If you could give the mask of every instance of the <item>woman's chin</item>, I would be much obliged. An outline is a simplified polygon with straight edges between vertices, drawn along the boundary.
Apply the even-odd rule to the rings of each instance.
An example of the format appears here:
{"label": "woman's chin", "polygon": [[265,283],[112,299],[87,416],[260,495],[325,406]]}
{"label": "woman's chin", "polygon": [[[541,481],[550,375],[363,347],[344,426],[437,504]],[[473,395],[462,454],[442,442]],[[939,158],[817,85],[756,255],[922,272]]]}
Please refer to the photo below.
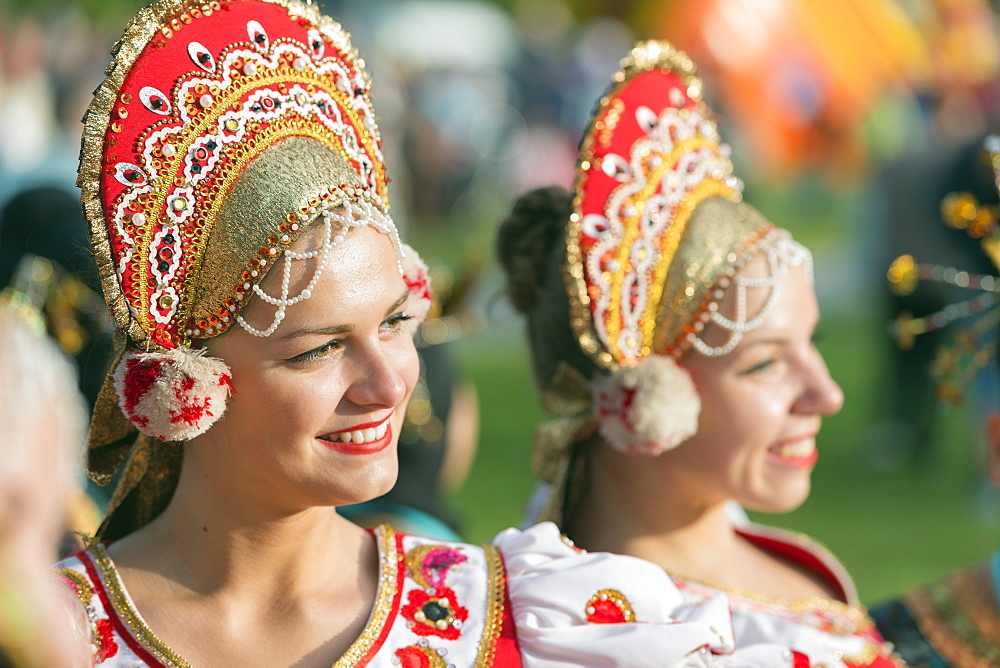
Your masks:
{"label": "woman's chin", "polygon": [[741,505],[748,510],[771,514],[782,514],[791,512],[802,506],[808,498],[811,488],[808,479],[805,484],[783,489],[778,493],[771,493],[766,496],[762,495],[752,500],[741,501]]}

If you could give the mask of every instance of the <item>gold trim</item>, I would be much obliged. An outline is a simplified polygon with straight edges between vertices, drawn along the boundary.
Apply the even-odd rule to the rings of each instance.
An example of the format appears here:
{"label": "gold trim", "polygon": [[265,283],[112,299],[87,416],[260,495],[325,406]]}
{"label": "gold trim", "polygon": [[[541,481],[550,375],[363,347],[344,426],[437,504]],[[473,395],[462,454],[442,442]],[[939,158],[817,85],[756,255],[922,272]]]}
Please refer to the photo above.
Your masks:
{"label": "gold trim", "polygon": [[55,570],[56,574],[69,580],[75,587],[75,594],[84,607],[88,606],[93,598],[94,592],[92,585],[84,575],[70,568],[63,567]]}
{"label": "gold trim", "polygon": [[488,579],[487,606],[484,630],[481,639],[475,666],[486,668],[492,667],[494,662],[497,641],[502,630],[504,611],[504,599],[506,574],[502,559],[498,548],[488,545],[482,545],[487,561]]}
{"label": "gold trim", "polygon": [[395,534],[392,528],[385,523],[375,528],[379,551],[380,571],[380,582],[375,604],[368,622],[359,636],[343,655],[334,663],[332,668],[352,668],[368,653],[383,631],[397,593],[399,566],[402,557],[396,549]]}
{"label": "gold trim", "polygon": [[[395,548],[395,534],[389,525],[381,525],[375,529],[378,547],[380,576],[377,596],[368,622],[364,630],[335,664],[332,668],[351,668],[369,651],[383,631],[396,595],[398,584],[398,566],[400,558]],[[175,668],[192,668],[189,663],[160,640],[147,625],[127,594],[114,563],[102,545],[96,544],[91,548],[94,559],[118,617],[124,623],[135,640],[146,650],[166,665]]]}
{"label": "gold trim", "polygon": [[92,556],[101,573],[101,577],[109,595],[116,614],[125,625],[135,640],[146,650],[166,665],[176,668],[192,668],[189,663],[160,640],[148,626],[132,602],[120,579],[118,571],[103,545],[97,544],[92,547]]}

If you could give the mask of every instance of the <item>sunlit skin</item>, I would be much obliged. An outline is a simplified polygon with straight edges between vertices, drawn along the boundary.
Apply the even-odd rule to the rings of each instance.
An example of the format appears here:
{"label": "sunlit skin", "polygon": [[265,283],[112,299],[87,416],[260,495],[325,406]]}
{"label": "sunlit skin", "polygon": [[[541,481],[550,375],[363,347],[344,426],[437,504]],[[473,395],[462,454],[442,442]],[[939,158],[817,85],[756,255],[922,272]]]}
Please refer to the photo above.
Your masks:
{"label": "sunlit skin", "polygon": [[[698,432],[675,449],[654,458],[622,455],[601,442],[596,446],[587,492],[571,528],[573,536],[582,547],[636,555],[663,565],[669,571],[713,583],[786,598],[835,595],[825,583],[770,554],[760,550],[734,533],[725,503],[733,499],[749,509],[782,513],[798,507],[809,495],[811,470],[816,461],[815,439],[823,417],[840,411],[844,398],[812,341],[819,316],[814,290],[804,268],[792,268],[781,284],[774,308],[759,328],[750,331],[730,354],[714,358],[691,352],[681,362],[691,373],[702,401]],[[749,313],[758,313],[767,295],[764,290],[750,290],[747,297]],[[746,276],[767,276],[765,259],[759,258],[742,270]],[[704,336],[713,346],[723,343],[728,334],[713,327]],[[731,318],[736,307],[731,293],[720,307]]]}
{"label": "sunlit skin", "polygon": [[[399,273],[395,248],[387,236],[367,228],[348,232],[345,241],[329,253],[326,268],[310,299],[288,307],[285,320],[269,338],[254,337],[238,326],[207,343],[208,352],[229,364],[236,390],[223,417],[204,434],[186,443],[181,477],[174,498],[163,514],[148,526],[112,545],[109,550],[138,609],[161,640],[195,666],[331,666],[363,629],[377,593],[377,550],[371,535],[339,517],[333,507],[371,499],[391,489],[397,476],[396,444],[407,401],[418,377],[419,363],[406,323],[408,290]],[[379,423],[387,425],[382,442],[333,447],[331,434]],[[252,326],[267,328],[275,308],[256,299],[242,312]],[[291,290],[295,295],[312,277],[312,260],[293,262]],[[260,284],[267,294],[280,293],[280,264]],[[297,241],[292,250],[310,250],[316,234]],[[212,643],[204,643],[205,629],[211,629]]]}

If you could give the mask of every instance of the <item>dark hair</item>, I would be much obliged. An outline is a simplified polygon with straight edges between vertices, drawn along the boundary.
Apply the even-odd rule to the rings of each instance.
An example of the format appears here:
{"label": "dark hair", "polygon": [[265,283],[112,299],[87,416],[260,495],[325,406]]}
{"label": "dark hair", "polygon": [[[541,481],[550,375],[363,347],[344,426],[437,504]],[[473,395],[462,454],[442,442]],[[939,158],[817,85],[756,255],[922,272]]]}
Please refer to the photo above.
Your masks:
{"label": "dark hair", "polygon": [[563,360],[589,379],[597,368],[582,350],[570,326],[569,302],[565,283],[565,231],[572,209],[572,194],[559,186],[550,186],[530,191],[516,201],[509,216],[501,222],[497,242],[497,254],[507,276],[507,293],[512,305],[527,318],[527,335],[537,381],[543,389],[551,381],[558,363]]}

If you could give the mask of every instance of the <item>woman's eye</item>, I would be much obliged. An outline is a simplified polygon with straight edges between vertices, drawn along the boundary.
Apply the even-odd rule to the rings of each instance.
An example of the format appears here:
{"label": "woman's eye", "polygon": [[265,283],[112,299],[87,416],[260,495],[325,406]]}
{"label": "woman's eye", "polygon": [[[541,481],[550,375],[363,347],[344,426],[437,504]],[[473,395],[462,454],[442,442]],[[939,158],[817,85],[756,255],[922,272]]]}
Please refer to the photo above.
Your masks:
{"label": "woman's eye", "polygon": [[413,316],[401,313],[397,313],[390,316],[384,320],[380,328],[385,332],[395,332],[404,329],[403,325],[408,321],[412,320]]}
{"label": "woman's eye", "polygon": [[340,347],[340,341],[333,340],[314,349],[287,359],[288,362],[303,362],[314,361],[326,357],[333,351]]}
{"label": "woman's eye", "polygon": [[774,358],[768,358],[757,363],[742,371],[740,375],[751,375],[765,370],[773,366],[778,361]]}

